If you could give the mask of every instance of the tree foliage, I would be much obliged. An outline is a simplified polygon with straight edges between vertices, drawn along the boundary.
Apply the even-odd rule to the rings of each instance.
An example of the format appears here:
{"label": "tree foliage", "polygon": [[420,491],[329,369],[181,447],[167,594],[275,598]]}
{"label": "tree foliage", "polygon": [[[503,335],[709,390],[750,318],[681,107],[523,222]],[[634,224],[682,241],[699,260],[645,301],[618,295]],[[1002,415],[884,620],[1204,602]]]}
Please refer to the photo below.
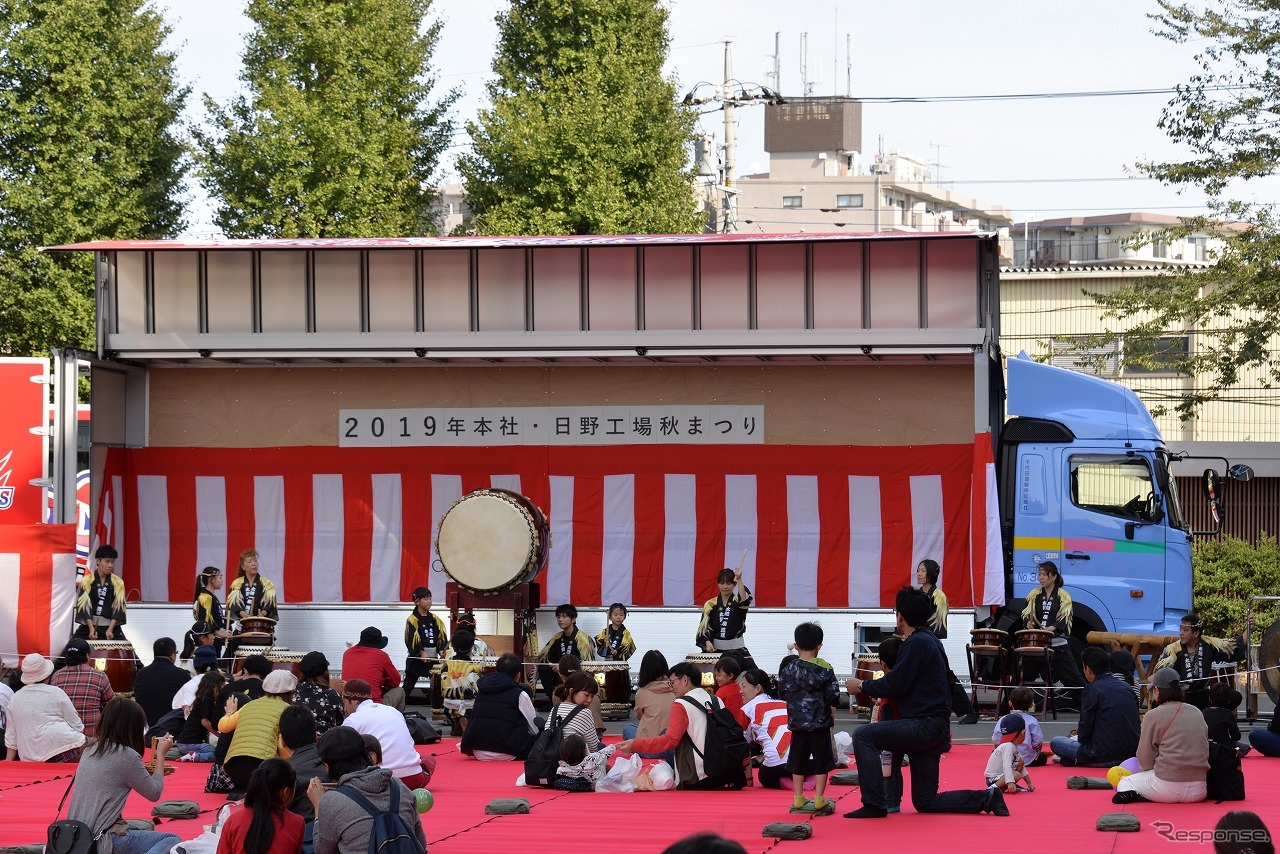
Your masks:
{"label": "tree foliage", "polygon": [[[1217,637],[1232,637],[1242,631],[1249,598],[1253,596],[1271,596],[1280,591],[1280,547],[1275,536],[1262,534],[1256,546],[1242,540],[1226,537],[1215,540],[1201,540],[1196,543],[1193,552],[1193,592],[1195,608],[1205,621],[1205,634]],[[1276,603],[1259,603],[1254,609],[1257,636],[1267,629],[1280,614]]]}
{"label": "tree foliage", "polygon": [[429,66],[440,29],[439,22],[425,24],[432,0],[249,0],[247,14],[257,26],[248,37],[241,79],[249,92],[224,107],[206,98],[212,128],[196,130],[201,182],[215,200],[215,223],[230,237],[311,237],[410,236],[434,232],[432,178],[453,130],[446,113],[455,96],[450,92],[431,104],[435,81]]}
{"label": "tree foliage", "polygon": [[491,103],[468,128],[473,149],[458,162],[478,231],[489,234],[561,234],[684,233],[699,230],[700,220],[695,211],[687,146],[691,144],[695,115],[676,101],[676,81],[661,74],[669,43],[666,9],[654,0],[513,0],[508,11],[498,15],[499,45],[493,66],[496,77],[487,87]]}
{"label": "tree foliage", "polygon": [[[1196,46],[1199,72],[1177,87],[1158,124],[1170,138],[1191,150],[1187,160],[1138,164],[1144,172],[1171,185],[1203,190],[1209,198],[1210,215],[1184,219],[1179,227],[1140,236],[1138,243],[1161,242],[1209,232],[1225,241],[1209,269],[1185,269],[1136,281],[1111,293],[1091,295],[1105,310],[1104,317],[1122,323],[1127,359],[1143,364],[1156,361],[1183,374],[1201,376],[1202,382],[1181,396],[1176,408],[1184,419],[1192,416],[1198,406],[1255,374],[1267,388],[1280,382],[1280,363],[1273,348],[1280,323],[1280,241],[1275,205],[1232,198],[1233,192],[1280,171],[1280,74],[1274,60],[1280,41],[1280,4],[1272,0],[1211,0],[1194,4],[1161,0],[1157,34],[1176,43]],[[1160,353],[1160,335],[1194,333],[1195,345],[1189,355],[1173,357]]]}
{"label": "tree foliage", "polygon": [[161,17],[141,0],[11,0],[0,4],[0,251],[0,354],[45,356],[51,346],[92,346],[95,314],[93,259],[86,253],[40,253],[39,247],[95,239],[171,237],[182,228],[183,145],[175,129],[188,91],[175,83],[174,56],[162,48],[169,31]]}

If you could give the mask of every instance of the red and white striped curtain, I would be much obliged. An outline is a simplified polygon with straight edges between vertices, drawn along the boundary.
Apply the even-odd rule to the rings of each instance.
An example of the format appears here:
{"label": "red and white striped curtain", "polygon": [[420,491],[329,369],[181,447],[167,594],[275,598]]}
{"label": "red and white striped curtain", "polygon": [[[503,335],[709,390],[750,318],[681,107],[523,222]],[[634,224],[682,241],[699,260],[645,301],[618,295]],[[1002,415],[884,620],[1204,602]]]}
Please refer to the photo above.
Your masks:
{"label": "red and white striped curtain", "polygon": [[5,666],[16,667],[24,655],[34,652],[48,655],[61,649],[71,632],[77,578],[76,551],[76,525],[0,525],[0,660]]}
{"label": "red and white striped curtain", "polygon": [[131,595],[147,601],[188,601],[200,566],[215,565],[234,573],[240,551],[254,547],[282,602],[404,601],[418,584],[441,585],[443,577],[429,572],[440,519],[456,499],[477,488],[500,487],[526,495],[548,515],[552,539],[548,568],[540,577],[546,602],[592,607],[619,601],[638,606],[691,606],[715,595],[715,571],[745,558],[744,575],[760,607],[891,607],[896,589],[914,582],[914,566],[928,556],[943,565],[941,584],[954,607],[988,603],[1003,593],[990,440],[981,434],[973,444],[890,447],[814,446],[672,446],[425,448],[112,449],[108,455],[96,539],[113,543],[122,552],[120,569]]}

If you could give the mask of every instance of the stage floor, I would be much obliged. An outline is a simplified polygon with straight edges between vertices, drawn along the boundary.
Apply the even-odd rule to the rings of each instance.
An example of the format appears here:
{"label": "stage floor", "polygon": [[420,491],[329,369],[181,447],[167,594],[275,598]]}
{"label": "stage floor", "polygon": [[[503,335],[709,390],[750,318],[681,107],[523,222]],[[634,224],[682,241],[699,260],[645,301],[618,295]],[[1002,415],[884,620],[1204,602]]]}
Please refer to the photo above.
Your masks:
{"label": "stage floor", "polygon": [[[672,842],[699,831],[712,831],[739,841],[750,852],[773,851],[779,842],[759,835],[767,822],[796,820],[788,812],[790,793],[754,788],[733,792],[568,793],[515,786],[523,767],[518,763],[481,763],[457,753],[457,739],[449,738],[419,750],[436,756],[439,764],[431,787],[436,806],[422,817],[431,854],[475,854],[502,851],[560,854],[578,844],[621,852],[659,853]],[[848,821],[839,814],[861,805],[857,787],[831,787],[839,811],[834,816],[811,819],[814,829],[808,851],[854,850],[871,844],[878,850],[989,851],[1024,839],[1039,852],[1109,851],[1118,854],[1138,854],[1166,844],[1171,833],[1211,831],[1223,813],[1240,809],[1253,810],[1280,832],[1280,760],[1250,755],[1244,761],[1248,800],[1239,802],[1168,805],[1144,803],[1122,807],[1110,804],[1111,791],[1066,789],[1066,777],[1077,772],[1103,777],[1102,769],[1068,769],[1053,765],[1033,770],[1036,792],[1007,796],[1011,817],[916,814],[911,807],[909,772],[902,813],[879,820]],[[75,766],[0,762],[0,845],[42,843]],[[162,822],[161,827],[190,840],[212,821],[226,798],[202,793],[208,764],[178,763],[175,773],[166,779],[165,799],[192,799],[202,806],[202,815],[190,820]],[[990,747],[959,744],[941,762],[941,784],[944,789],[978,787]],[[1131,812],[1143,822],[1140,833],[1100,833],[1093,828],[1100,813]],[[526,797],[534,807],[528,816],[488,816],[483,811],[489,800],[505,797]],[[126,818],[149,818],[152,805],[134,794],[126,805]]]}

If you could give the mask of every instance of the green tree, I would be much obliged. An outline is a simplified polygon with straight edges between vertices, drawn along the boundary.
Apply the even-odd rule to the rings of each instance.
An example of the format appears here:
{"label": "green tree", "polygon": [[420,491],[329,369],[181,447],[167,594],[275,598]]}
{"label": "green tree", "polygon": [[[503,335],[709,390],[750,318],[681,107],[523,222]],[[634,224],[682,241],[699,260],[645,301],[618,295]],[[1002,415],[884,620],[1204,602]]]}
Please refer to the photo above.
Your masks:
{"label": "green tree", "polygon": [[257,25],[248,38],[241,77],[249,93],[223,107],[206,97],[212,128],[196,130],[200,181],[215,200],[215,222],[226,235],[237,237],[318,237],[411,236],[434,232],[432,177],[453,129],[445,113],[456,96],[449,94],[430,104],[434,83],[429,64],[440,30],[440,23],[424,24],[431,0],[249,0],[247,14]]}
{"label": "green tree", "polygon": [[167,237],[176,234],[183,226],[182,182],[185,171],[182,143],[175,130],[188,91],[175,83],[174,56],[162,48],[169,31],[160,15],[138,0],[12,0],[0,4],[0,252],[0,354],[46,355],[50,346],[93,345],[95,316],[93,259],[86,253],[41,253],[39,247],[94,239]]}
{"label": "green tree", "polygon": [[[1242,631],[1249,598],[1253,596],[1271,596],[1280,590],[1280,548],[1275,537],[1264,533],[1260,535],[1256,546],[1242,540],[1228,537],[1198,540],[1193,551],[1194,584],[1193,589],[1195,608],[1205,621],[1205,634],[1218,637],[1232,637]],[[1253,609],[1256,618],[1255,641],[1280,614],[1278,603],[1260,603]]]}
{"label": "green tree", "polygon": [[[1093,294],[1107,316],[1122,324],[1127,358],[1154,361],[1204,380],[1200,388],[1183,394],[1176,406],[1183,418],[1190,417],[1199,405],[1241,382],[1242,374],[1259,372],[1266,388],[1280,382],[1280,366],[1274,346],[1280,323],[1280,237],[1275,203],[1256,203],[1232,197],[1255,180],[1275,175],[1280,168],[1280,78],[1274,61],[1280,36],[1280,4],[1272,0],[1207,0],[1193,4],[1160,0],[1157,35],[1177,43],[1196,46],[1199,71],[1177,89],[1158,123],[1171,139],[1186,146],[1192,154],[1187,160],[1138,164],[1146,173],[1173,186],[1202,189],[1209,198],[1210,215],[1185,219],[1179,227],[1141,237],[1142,242],[1164,241],[1209,231],[1226,241],[1209,269],[1190,269],[1136,281],[1107,295]],[[1197,345],[1186,357],[1160,353],[1159,336],[1194,331]]]}
{"label": "green tree", "polygon": [[676,81],[661,74],[669,43],[666,9],[656,0],[513,0],[508,11],[497,16],[500,36],[493,69],[497,77],[487,86],[491,104],[468,127],[473,149],[458,160],[469,204],[475,213],[477,230],[489,234],[563,234],[684,233],[700,230],[701,222],[695,208],[687,150],[692,138],[695,115],[676,101]]}

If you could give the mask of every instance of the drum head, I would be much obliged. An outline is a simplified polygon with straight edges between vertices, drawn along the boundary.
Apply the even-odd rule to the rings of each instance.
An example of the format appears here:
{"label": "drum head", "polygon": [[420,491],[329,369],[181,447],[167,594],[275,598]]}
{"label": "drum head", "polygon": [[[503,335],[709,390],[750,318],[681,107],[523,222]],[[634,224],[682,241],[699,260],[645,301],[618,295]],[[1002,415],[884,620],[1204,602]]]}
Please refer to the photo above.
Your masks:
{"label": "drum head", "polygon": [[466,589],[485,592],[504,589],[523,580],[535,558],[538,546],[538,536],[532,516],[523,506],[498,493],[478,490],[460,499],[442,518],[436,545],[437,552],[445,572]]}

